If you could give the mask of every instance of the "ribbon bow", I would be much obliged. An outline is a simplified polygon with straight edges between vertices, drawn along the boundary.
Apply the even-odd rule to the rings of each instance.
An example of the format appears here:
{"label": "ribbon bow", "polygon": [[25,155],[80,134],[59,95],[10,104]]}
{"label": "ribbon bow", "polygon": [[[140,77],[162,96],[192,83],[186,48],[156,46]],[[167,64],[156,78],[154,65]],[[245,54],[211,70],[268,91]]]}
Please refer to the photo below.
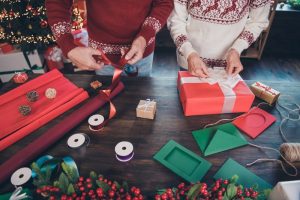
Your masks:
{"label": "ribbon bow", "polygon": [[12,194],[10,198],[8,199],[11,200],[20,200],[25,199],[30,197],[25,193],[19,194],[22,192],[23,188],[21,187],[17,187],[13,193]]}
{"label": "ribbon bow", "polygon": [[256,86],[260,88],[264,89],[265,92],[269,92],[271,95],[276,96],[276,93],[272,92],[271,89],[273,89],[269,86],[266,86],[261,84],[258,82],[256,82],[255,85]]}
{"label": "ribbon bow", "polygon": [[154,100],[146,99],[145,103],[141,105],[138,105],[138,108],[144,108],[145,113],[146,112],[148,108],[154,107],[154,104],[151,103],[154,103]]}

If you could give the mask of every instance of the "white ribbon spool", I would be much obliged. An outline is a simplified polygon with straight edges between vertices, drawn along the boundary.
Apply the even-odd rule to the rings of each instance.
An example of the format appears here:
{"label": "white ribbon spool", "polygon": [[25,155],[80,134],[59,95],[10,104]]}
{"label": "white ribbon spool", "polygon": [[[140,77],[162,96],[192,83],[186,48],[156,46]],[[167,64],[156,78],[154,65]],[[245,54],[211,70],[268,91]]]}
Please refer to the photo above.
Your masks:
{"label": "white ribbon spool", "polygon": [[71,148],[75,149],[81,147],[86,143],[88,146],[89,140],[89,139],[86,134],[81,133],[77,133],[72,135],[68,138],[67,143],[67,145]]}
{"label": "white ribbon spool", "polygon": [[117,160],[119,160],[121,162],[126,162],[132,159],[134,155],[133,148],[133,147],[132,143],[131,143],[127,141],[121,141],[123,142],[119,142],[115,147],[115,151]]}
{"label": "white ribbon spool", "polygon": [[11,177],[11,182],[13,185],[18,186],[22,185],[28,182],[30,179],[32,175],[32,173],[31,169],[27,167],[22,167],[24,168],[21,168],[14,172]]}

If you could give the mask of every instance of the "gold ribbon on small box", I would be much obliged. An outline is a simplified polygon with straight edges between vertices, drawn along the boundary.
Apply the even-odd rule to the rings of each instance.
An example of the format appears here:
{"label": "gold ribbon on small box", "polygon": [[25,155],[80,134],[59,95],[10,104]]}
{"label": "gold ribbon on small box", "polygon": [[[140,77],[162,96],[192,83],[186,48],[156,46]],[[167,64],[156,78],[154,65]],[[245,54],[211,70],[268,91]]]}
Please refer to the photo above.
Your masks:
{"label": "gold ribbon on small box", "polygon": [[154,105],[155,101],[154,100],[146,99],[144,103],[140,105],[138,105],[138,109],[143,109],[144,112],[147,112],[152,111],[147,108],[154,108],[155,104]]}
{"label": "gold ribbon on small box", "polygon": [[262,84],[258,82],[255,82],[255,86],[261,88],[262,90],[259,96],[260,96],[264,93],[262,92],[266,92],[274,96],[278,95],[270,90],[272,90],[273,89],[269,86],[267,86]]}

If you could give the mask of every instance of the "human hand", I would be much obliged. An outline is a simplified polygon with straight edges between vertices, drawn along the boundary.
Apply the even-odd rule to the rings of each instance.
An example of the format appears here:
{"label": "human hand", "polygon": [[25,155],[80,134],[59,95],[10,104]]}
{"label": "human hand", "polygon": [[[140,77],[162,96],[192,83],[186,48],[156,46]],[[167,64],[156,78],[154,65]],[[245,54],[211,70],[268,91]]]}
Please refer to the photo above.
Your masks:
{"label": "human hand", "polygon": [[194,52],[190,54],[187,59],[188,63],[188,70],[192,75],[197,76],[203,78],[207,78],[208,76],[207,66],[206,65],[197,53]]}
{"label": "human hand", "polygon": [[234,76],[241,72],[243,69],[243,65],[241,64],[240,57],[239,53],[234,49],[230,49],[227,55],[227,65],[226,70],[228,74]]}
{"label": "human hand", "polygon": [[143,58],[143,56],[146,46],[146,41],[143,36],[138,36],[133,42],[131,48],[128,52],[125,57],[126,60],[128,60],[128,63],[132,65],[133,64],[134,64],[138,61]]}
{"label": "human hand", "polygon": [[103,62],[96,62],[96,61],[93,57],[94,55],[99,56],[101,56],[101,52],[98,50],[88,47],[77,47],[68,52],[68,57],[72,62],[72,63],[80,69],[83,70],[97,70],[103,68],[104,64]]}

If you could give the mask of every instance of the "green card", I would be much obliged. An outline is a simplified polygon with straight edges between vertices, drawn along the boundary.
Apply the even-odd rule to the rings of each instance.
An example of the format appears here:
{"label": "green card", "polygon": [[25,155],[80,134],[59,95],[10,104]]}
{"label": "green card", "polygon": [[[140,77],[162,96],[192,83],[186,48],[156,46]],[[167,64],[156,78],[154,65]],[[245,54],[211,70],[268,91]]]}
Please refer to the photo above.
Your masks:
{"label": "green card", "polygon": [[243,185],[243,186],[248,188],[258,184],[258,186],[259,191],[261,191],[267,189],[272,189],[272,185],[271,185],[241,165],[235,161],[233,159],[229,158],[218,171],[213,178],[217,180],[221,178],[224,179],[229,179],[236,175],[239,177],[237,181],[237,183]]}
{"label": "green card", "polygon": [[205,160],[193,152],[184,147],[172,140],[171,140],[161,148],[159,152],[154,155],[154,159],[158,161],[165,166],[181,177],[185,179],[186,181],[194,183],[195,182],[200,181],[210,168],[212,164]]}
{"label": "green card", "polygon": [[193,135],[204,156],[206,156],[224,151],[242,146],[249,144],[248,143],[248,142],[235,126],[231,123],[227,123],[225,124],[224,124],[208,128],[195,131],[192,132]]}

